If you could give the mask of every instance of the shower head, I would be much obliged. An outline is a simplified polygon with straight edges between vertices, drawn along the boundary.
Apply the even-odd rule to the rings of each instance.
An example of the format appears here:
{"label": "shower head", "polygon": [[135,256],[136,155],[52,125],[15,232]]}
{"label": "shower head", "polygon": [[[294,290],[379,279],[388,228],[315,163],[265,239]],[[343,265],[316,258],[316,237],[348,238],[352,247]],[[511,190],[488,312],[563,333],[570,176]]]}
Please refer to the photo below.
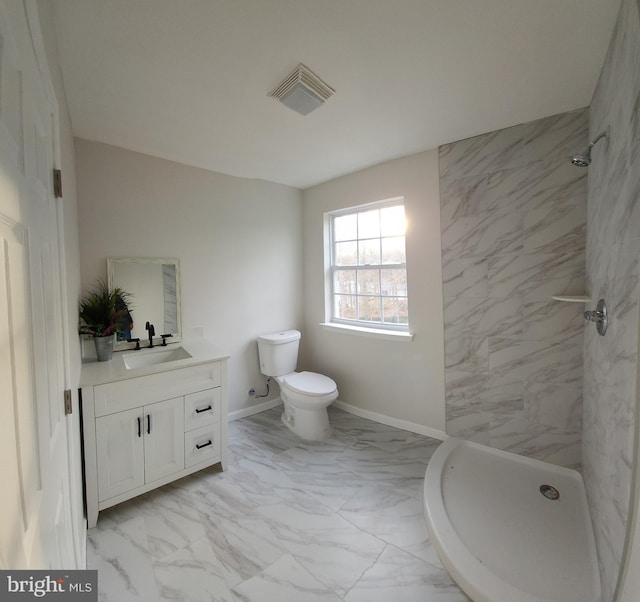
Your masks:
{"label": "shower head", "polygon": [[572,164],[579,167],[588,167],[591,163],[592,159],[591,154],[593,146],[601,139],[607,137],[607,130],[598,135],[594,140],[590,142],[588,147],[583,153],[579,154],[575,154],[571,159]]}
{"label": "shower head", "polygon": [[592,146],[590,145],[583,154],[577,154],[572,157],[571,161],[573,165],[580,167],[588,167],[591,162],[591,150]]}

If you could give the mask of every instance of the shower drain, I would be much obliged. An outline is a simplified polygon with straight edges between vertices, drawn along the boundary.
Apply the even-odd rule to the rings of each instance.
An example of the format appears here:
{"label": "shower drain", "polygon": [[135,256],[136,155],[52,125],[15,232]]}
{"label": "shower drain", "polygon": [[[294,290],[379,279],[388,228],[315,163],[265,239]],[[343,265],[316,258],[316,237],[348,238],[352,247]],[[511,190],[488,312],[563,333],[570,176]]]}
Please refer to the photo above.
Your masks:
{"label": "shower drain", "polygon": [[560,497],[559,491],[553,486],[546,484],[540,485],[540,491],[543,496],[551,500],[558,500]]}

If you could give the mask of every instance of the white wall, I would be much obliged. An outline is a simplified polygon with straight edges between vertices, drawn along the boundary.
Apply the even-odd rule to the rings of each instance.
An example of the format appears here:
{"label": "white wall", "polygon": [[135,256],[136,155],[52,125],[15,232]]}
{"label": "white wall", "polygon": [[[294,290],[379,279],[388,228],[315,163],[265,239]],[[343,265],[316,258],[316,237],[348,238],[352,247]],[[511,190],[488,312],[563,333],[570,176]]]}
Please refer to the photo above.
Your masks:
{"label": "white wall", "polygon": [[96,278],[106,278],[106,258],[110,256],[167,257],[180,259],[183,327],[204,326],[206,337],[230,353],[230,411],[241,410],[255,402],[246,395],[250,388],[263,389],[264,380],[258,368],[256,336],[286,328],[300,328],[302,321],[302,196],[299,190],[277,184],[228,176],[89,141],[76,139],[80,231],[81,275],[83,288],[93,285]]}
{"label": "white wall", "polygon": [[[389,162],[310,188],[304,192],[304,218],[305,328],[303,332],[301,366],[330,375],[338,384],[341,401],[363,410],[437,431],[445,430],[442,285],[440,254],[440,212],[437,151],[429,151]],[[415,336],[412,343],[376,339],[324,330],[318,325],[325,320],[323,217],[325,212],[398,196],[404,196],[408,228],[406,234],[410,329]]]}
{"label": "white wall", "polygon": [[38,10],[45,49],[52,81],[58,104],[60,148],[60,156],[57,163],[63,174],[63,197],[60,210],[64,232],[63,248],[64,280],[61,284],[68,303],[64,309],[66,314],[67,357],[65,358],[66,386],[72,393],[73,412],[67,419],[68,425],[70,460],[70,482],[74,517],[72,517],[77,556],[78,567],[84,567],[85,557],[85,525],[83,517],[83,503],[79,406],[77,393],[81,367],[80,348],[77,332],[78,322],[78,303],[80,292],[78,217],[76,195],[76,180],[73,136],[58,59],[57,46],[53,22],[52,3],[47,0],[38,0]]}

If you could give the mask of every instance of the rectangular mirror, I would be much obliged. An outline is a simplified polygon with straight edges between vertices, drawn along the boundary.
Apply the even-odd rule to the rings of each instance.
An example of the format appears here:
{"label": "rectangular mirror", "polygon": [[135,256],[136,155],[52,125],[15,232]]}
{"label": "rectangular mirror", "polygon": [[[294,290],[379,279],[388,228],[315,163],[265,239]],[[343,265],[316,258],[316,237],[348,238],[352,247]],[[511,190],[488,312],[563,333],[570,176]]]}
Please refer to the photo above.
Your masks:
{"label": "rectangular mirror", "polygon": [[148,336],[145,326],[147,321],[154,325],[157,339],[164,334],[173,335],[167,342],[175,342],[181,340],[181,308],[179,263],[177,259],[143,258],[107,258],[108,284],[110,288],[118,287],[130,294],[129,308],[133,322],[132,330],[118,335],[116,345],[120,349],[133,347],[133,343],[128,342],[132,338],[140,338],[143,347]]}

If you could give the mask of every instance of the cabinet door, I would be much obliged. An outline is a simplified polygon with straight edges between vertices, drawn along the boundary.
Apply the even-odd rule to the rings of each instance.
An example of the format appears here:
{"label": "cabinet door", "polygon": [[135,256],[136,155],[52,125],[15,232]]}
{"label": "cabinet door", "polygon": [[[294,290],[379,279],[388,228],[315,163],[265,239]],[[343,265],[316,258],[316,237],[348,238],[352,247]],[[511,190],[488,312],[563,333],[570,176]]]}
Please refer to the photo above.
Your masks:
{"label": "cabinet door", "polygon": [[144,467],[144,446],[142,417],[142,412],[139,408],[102,417],[96,419],[97,470],[98,474],[98,500],[102,501],[123,493],[144,484],[145,480]]}
{"label": "cabinet door", "polygon": [[148,483],[184,469],[184,406],[183,397],[144,406],[144,431],[145,481]]}

